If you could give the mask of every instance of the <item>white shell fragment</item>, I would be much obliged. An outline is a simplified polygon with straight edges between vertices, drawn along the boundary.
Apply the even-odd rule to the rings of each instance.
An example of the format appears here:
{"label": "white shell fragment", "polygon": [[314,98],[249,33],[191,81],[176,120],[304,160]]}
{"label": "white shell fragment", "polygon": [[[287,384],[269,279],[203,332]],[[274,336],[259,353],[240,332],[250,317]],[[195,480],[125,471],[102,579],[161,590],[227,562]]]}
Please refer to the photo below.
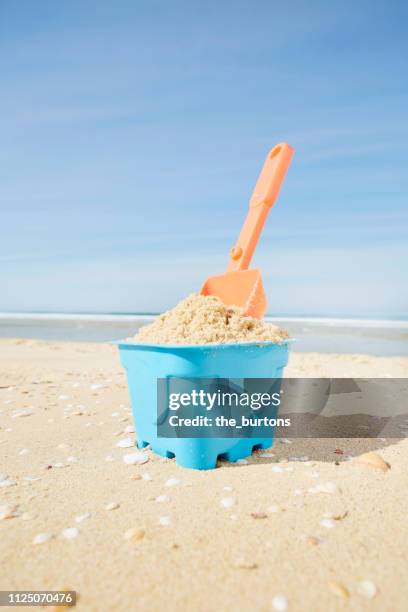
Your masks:
{"label": "white shell fragment", "polygon": [[17,482],[7,479],[0,481],[0,487],[4,488],[14,486],[18,483],[15,483]]}
{"label": "white shell fragment", "polygon": [[72,540],[79,536],[79,529],[76,527],[69,527],[71,528],[67,528],[62,531],[62,535],[65,539],[70,540]]}
{"label": "white shell fragment", "polygon": [[178,479],[174,477],[171,477],[165,482],[165,486],[168,487],[170,487],[178,485],[181,481]]}
{"label": "white shell fragment", "polygon": [[119,440],[116,445],[117,447],[122,448],[130,448],[134,446],[134,443],[132,439],[130,438],[126,438]]}
{"label": "white shell fragment", "polygon": [[324,518],[320,521],[320,525],[325,528],[328,529],[330,529],[334,527],[335,525],[334,521],[330,518]]}
{"label": "white shell fragment", "polygon": [[30,416],[34,413],[32,412],[34,411],[26,409],[28,410],[20,410],[10,416],[13,418],[17,418]]}
{"label": "white shell fragment", "polygon": [[148,455],[147,455],[143,452],[137,452],[135,453],[127,454],[123,456],[123,460],[126,464],[131,465],[138,465],[146,463],[149,459]]}
{"label": "white shell fragment", "polygon": [[159,518],[159,524],[163,526],[171,525],[170,524],[171,522],[170,517],[166,516],[163,516]]}
{"label": "white shell fragment", "polygon": [[105,506],[105,510],[109,511],[117,509],[120,507],[120,504],[116,502],[111,502]]}
{"label": "white shell fragment", "polygon": [[269,512],[272,513],[278,513],[283,511],[282,507],[278,505],[271,505],[268,509]]}
{"label": "white shell fragment", "polygon": [[166,495],[158,495],[160,496],[156,497],[155,501],[159,503],[164,503],[170,500],[169,499]]}
{"label": "white shell fragment", "polygon": [[376,596],[377,592],[377,588],[375,584],[370,580],[362,580],[358,585],[357,590],[359,594],[369,599],[373,599]]}
{"label": "white shell fragment", "polygon": [[82,515],[80,515],[75,517],[75,521],[78,523],[80,523],[86,520],[91,517],[91,515],[90,513],[86,513]]}
{"label": "white shell fragment", "polygon": [[225,508],[229,508],[235,505],[236,501],[237,500],[233,497],[224,497],[226,498],[222,498],[220,502],[220,505]]}
{"label": "white shell fragment", "polygon": [[42,544],[48,541],[53,537],[52,534],[48,533],[39,533],[34,537],[33,542],[35,544]]}
{"label": "white shell fragment", "polygon": [[279,612],[283,612],[287,610],[288,608],[288,601],[285,595],[279,594],[274,597],[272,601],[272,605],[273,609]]}

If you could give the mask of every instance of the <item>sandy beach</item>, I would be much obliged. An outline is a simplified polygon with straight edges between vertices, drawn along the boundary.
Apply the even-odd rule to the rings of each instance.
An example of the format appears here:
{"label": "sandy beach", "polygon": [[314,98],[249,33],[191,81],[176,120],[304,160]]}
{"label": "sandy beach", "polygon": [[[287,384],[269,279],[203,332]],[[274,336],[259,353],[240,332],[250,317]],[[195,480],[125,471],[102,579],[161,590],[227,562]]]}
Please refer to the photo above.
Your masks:
{"label": "sandy beach", "polygon": [[[135,439],[125,378],[114,345],[8,339],[0,341],[0,549],[1,561],[0,590],[72,589],[78,592],[77,610],[128,611],[231,610],[240,611],[285,609],[299,611],[373,610],[396,612],[406,610],[408,598],[408,524],[405,516],[408,505],[408,440],[370,439],[278,440],[270,451],[255,454],[243,465],[221,462],[216,470],[201,472],[179,468],[173,460],[160,458],[147,450],[144,465],[127,465],[122,458],[133,449],[119,440]],[[292,353],[286,376],[408,377],[408,357]],[[384,471],[346,458],[370,451],[376,451],[390,467]]]}

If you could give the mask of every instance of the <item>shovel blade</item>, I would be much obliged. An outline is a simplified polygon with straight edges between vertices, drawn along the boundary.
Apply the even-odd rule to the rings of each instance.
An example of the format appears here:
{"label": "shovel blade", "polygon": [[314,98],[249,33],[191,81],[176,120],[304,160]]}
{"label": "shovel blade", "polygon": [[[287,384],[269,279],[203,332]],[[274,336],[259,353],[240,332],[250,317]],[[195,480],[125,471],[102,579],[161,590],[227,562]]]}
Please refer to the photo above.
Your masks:
{"label": "shovel blade", "polygon": [[258,318],[262,318],[266,312],[267,302],[260,271],[256,269],[228,272],[224,274],[216,276],[212,276],[207,279],[201,289],[201,295],[210,295],[218,297],[228,306],[238,306],[244,309],[244,314]]}

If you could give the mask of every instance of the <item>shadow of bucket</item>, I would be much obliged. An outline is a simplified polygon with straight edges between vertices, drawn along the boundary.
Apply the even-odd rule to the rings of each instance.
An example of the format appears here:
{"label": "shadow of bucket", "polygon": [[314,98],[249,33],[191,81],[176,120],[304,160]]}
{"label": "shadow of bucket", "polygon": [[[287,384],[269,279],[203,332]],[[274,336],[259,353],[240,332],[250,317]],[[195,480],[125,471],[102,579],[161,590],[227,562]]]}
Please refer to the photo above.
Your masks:
{"label": "shadow of bucket", "polygon": [[158,417],[157,404],[157,378],[168,378],[280,378],[288,360],[289,340],[279,344],[269,343],[247,343],[204,345],[153,345],[118,342],[121,362],[126,371],[134,422],[138,440],[137,445],[140,449],[150,444],[153,451],[162,456],[175,457],[178,464],[184,467],[196,469],[210,469],[215,467],[219,456],[233,462],[250,455],[254,448],[269,448],[273,443],[274,429],[270,428],[270,438],[182,438],[158,437],[157,430]]}

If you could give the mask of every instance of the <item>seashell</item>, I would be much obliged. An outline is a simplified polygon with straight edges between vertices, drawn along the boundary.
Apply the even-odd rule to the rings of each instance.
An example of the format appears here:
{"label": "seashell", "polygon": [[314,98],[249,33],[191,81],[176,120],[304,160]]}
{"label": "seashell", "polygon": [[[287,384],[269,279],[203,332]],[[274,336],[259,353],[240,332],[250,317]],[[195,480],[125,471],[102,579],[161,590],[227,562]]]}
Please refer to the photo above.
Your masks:
{"label": "seashell", "polygon": [[384,460],[378,453],[373,452],[369,452],[361,455],[353,459],[353,463],[360,464],[371,468],[378,469],[384,472],[386,472],[390,469],[390,465],[386,462]]}
{"label": "seashell", "polygon": [[357,587],[357,590],[359,594],[369,599],[373,599],[376,596],[377,592],[377,588],[375,584],[370,580],[362,580],[364,581],[360,581]]}
{"label": "seashell", "polygon": [[1,505],[0,508],[0,520],[4,520],[14,518],[18,516],[17,510],[17,506],[16,505],[10,506],[12,505]]}
{"label": "seashell", "polygon": [[119,440],[116,445],[117,447],[122,448],[129,448],[134,446],[134,443],[132,439],[130,438],[126,438]]}
{"label": "seashell", "polygon": [[306,536],[305,540],[307,544],[308,544],[311,546],[316,546],[320,545],[321,541],[321,540],[319,537],[315,536]]}
{"label": "seashell", "polygon": [[236,501],[236,499],[232,497],[224,497],[226,498],[222,498],[220,502],[220,505],[225,508],[229,508],[235,505]]}
{"label": "seashell", "polygon": [[105,506],[105,510],[109,511],[117,509],[120,507],[120,504],[116,502],[111,502]]}
{"label": "seashell", "polygon": [[268,509],[269,512],[274,513],[278,513],[283,511],[283,508],[281,506],[277,505],[271,505]]}
{"label": "seashell", "polygon": [[275,595],[272,601],[272,608],[278,612],[285,612],[288,608],[288,601],[285,595],[281,594]]}
{"label": "seashell", "polygon": [[235,561],[235,565],[237,568],[244,569],[252,570],[258,568],[258,564],[255,562],[245,559],[244,557],[240,557]]}
{"label": "seashell", "polygon": [[0,481],[0,487],[4,488],[14,486],[18,483],[15,483],[17,482],[7,479]]}
{"label": "seashell", "polygon": [[149,459],[148,455],[147,455],[143,452],[137,452],[135,453],[127,454],[123,456],[123,460],[126,464],[131,465],[138,465],[146,463]]}
{"label": "seashell", "polygon": [[328,585],[333,594],[344,599],[348,599],[349,597],[349,592],[343,584],[337,581],[329,581]]}
{"label": "seashell", "polygon": [[159,496],[155,498],[155,501],[159,503],[163,503],[168,501],[170,499],[165,495],[159,495]]}
{"label": "seashell", "polygon": [[52,534],[48,533],[39,533],[34,537],[33,542],[35,544],[42,544],[48,541],[53,537]]}
{"label": "seashell", "polygon": [[325,528],[328,529],[330,529],[334,527],[335,525],[334,521],[330,518],[324,518],[320,521],[320,525]]}
{"label": "seashell", "polygon": [[136,528],[131,528],[126,531],[124,535],[124,539],[129,540],[127,541],[135,542],[139,541],[144,538],[146,532],[142,529]]}
{"label": "seashell", "polygon": [[180,484],[181,481],[173,476],[166,481],[164,486],[169,487],[175,486],[179,484]]}
{"label": "seashell", "polygon": [[72,540],[79,536],[79,532],[80,533],[78,528],[76,527],[71,527],[67,528],[62,531],[62,535],[65,539],[70,540]]}
{"label": "seashell", "polygon": [[33,412],[32,410],[21,410],[11,415],[11,418],[18,418],[30,416],[34,413]]}
{"label": "seashell", "polygon": [[75,517],[75,521],[78,523],[80,523],[86,520],[91,517],[91,514],[89,513],[85,513],[85,514]]}

